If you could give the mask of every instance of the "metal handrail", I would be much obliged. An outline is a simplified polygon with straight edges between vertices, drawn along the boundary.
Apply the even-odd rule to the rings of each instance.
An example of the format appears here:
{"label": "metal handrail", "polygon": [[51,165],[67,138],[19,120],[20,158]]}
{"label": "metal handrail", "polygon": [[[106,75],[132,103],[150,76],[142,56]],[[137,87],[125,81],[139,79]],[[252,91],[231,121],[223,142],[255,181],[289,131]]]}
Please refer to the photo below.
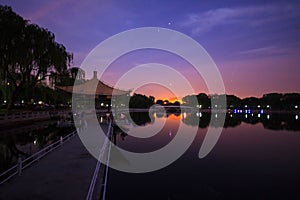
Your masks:
{"label": "metal handrail", "polygon": [[[18,174],[20,175],[22,173],[22,169],[23,170],[31,165],[35,162],[39,160],[46,155],[59,147],[64,143],[71,139],[72,137],[76,135],[76,131],[74,131],[64,137],[61,137],[60,140],[57,141],[51,144],[39,151],[27,158],[23,160],[19,159],[17,164],[11,167],[11,168],[0,174],[0,181],[1,179],[0,185],[4,183],[13,177]],[[4,178],[4,180],[1,180],[2,177],[5,177],[5,175],[10,174],[8,173],[14,170],[16,171],[11,174],[7,176],[9,177]]]}
{"label": "metal handrail", "polygon": [[[109,144],[108,156],[107,161],[109,161],[110,147],[111,143],[109,137],[111,136],[112,120],[111,120],[109,124],[107,135],[107,136],[101,149],[100,154],[98,158],[98,161],[95,168],[93,176],[86,198],[86,200],[92,200],[95,187],[97,178],[98,178],[99,171],[101,164],[101,159],[104,155],[106,149]],[[105,184],[106,184],[108,172],[108,164],[107,162],[105,177]],[[105,191],[104,193],[104,199],[105,197]],[[105,188],[106,190],[106,187]]]}
{"label": "metal handrail", "polygon": [[[107,161],[106,165],[105,176],[103,187],[103,191],[102,200],[105,200],[106,194],[106,190],[108,178],[108,173],[109,167],[110,157],[111,147],[112,143],[110,142],[109,141],[108,154]],[[110,137],[111,140],[111,134],[109,135]]]}

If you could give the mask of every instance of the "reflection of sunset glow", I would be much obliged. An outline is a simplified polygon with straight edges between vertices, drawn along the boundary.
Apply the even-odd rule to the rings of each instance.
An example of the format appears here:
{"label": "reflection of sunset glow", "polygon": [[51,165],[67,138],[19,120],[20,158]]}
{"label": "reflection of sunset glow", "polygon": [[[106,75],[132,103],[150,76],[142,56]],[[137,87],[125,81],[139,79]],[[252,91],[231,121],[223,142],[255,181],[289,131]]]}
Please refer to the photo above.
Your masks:
{"label": "reflection of sunset glow", "polygon": [[182,118],[181,114],[177,115],[173,114],[171,114],[167,116],[169,117],[167,118],[174,120],[181,120]]}

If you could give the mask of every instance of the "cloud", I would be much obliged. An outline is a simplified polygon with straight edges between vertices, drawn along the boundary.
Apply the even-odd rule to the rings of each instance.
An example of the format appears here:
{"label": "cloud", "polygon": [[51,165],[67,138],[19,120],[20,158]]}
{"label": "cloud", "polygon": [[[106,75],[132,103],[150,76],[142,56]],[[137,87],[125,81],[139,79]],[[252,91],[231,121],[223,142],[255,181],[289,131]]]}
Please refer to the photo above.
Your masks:
{"label": "cloud", "polygon": [[239,54],[244,56],[251,57],[256,57],[260,56],[264,57],[269,56],[277,56],[290,55],[294,54],[296,55],[298,54],[299,56],[300,45],[298,44],[292,44],[294,45],[278,46],[268,46],[256,48],[248,49],[249,50],[240,51]]}
{"label": "cloud", "polygon": [[274,46],[265,46],[267,47],[256,48],[243,51],[240,52],[240,54],[245,55],[261,55],[265,56],[270,55],[280,55],[287,54],[290,50],[291,49],[282,48]]}
{"label": "cloud", "polygon": [[299,9],[300,5],[272,5],[244,7],[225,8],[221,8],[205,11],[207,12],[187,14],[184,20],[180,23],[182,27],[187,27],[191,28],[194,35],[198,35],[203,33],[208,32],[219,26],[226,25],[233,25],[244,24],[252,26],[257,26],[276,21],[289,19],[296,18],[300,17]]}

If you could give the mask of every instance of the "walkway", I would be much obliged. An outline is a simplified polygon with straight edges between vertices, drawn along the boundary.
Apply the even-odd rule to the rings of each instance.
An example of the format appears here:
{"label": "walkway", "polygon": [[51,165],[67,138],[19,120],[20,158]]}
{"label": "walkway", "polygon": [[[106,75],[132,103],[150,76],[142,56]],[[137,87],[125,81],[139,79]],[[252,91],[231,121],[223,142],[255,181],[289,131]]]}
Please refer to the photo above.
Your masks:
{"label": "walkway", "polygon": [[39,199],[85,199],[88,192],[92,177],[96,166],[97,160],[89,154],[81,142],[78,136],[75,136],[74,138],[27,169],[23,171],[21,176],[17,176],[0,186],[0,199],[28,199],[32,200]]}

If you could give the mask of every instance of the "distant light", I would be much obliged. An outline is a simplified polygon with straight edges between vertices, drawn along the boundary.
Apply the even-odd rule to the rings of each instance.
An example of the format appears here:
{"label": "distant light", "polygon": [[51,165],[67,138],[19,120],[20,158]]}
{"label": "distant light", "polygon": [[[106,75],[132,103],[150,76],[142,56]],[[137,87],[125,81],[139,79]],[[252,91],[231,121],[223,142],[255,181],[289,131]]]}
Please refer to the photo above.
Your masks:
{"label": "distant light", "polygon": [[200,103],[199,108],[202,108],[202,105]]}
{"label": "distant light", "polygon": [[106,104],[106,107],[108,107],[108,104]]}
{"label": "distant light", "polygon": [[216,109],[218,106],[219,105],[215,105]]}
{"label": "distant light", "polygon": [[260,118],[260,116],[262,115],[258,114],[258,118]]}
{"label": "distant light", "polygon": [[44,103],[42,101],[38,101],[38,105],[39,103],[40,105]]}
{"label": "distant light", "polygon": [[297,107],[299,106],[295,105],[295,109],[299,108]]}
{"label": "distant light", "polygon": [[298,120],[298,115],[297,116],[296,114],[295,119]]}
{"label": "distant light", "polygon": [[245,105],[245,109],[246,108],[249,106]]}
{"label": "distant light", "polygon": [[245,116],[246,120],[248,117],[247,113]]}
{"label": "distant light", "polygon": [[235,108],[234,111],[235,115],[237,112],[237,110]]}
{"label": "distant light", "polygon": [[7,100],[4,100],[4,103],[7,103]]}
{"label": "distant light", "polygon": [[252,116],[254,116],[253,112],[251,115]]}
{"label": "distant light", "polygon": [[230,113],[230,117],[233,117],[232,113],[231,115]]}
{"label": "distant light", "polygon": [[22,100],[21,103],[24,104],[24,100]]}
{"label": "distant light", "polygon": [[218,116],[218,114],[215,114],[215,118],[219,117]]}
{"label": "distant light", "polygon": [[261,112],[262,115],[264,112],[264,110],[259,111]]}
{"label": "distant light", "polygon": [[104,103],[99,104],[102,106],[104,106]]}
{"label": "distant light", "polygon": [[201,112],[197,112],[196,115],[198,117],[202,117],[202,113]]}
{"label": "distant light", "polygon": [[186,112],[183,113],[183,118],[186,118]]}
{"label": "distant light", "polygon": [[268,113],[267,118],[268,119],[270,119],[270,115]]}
{"label": "distant light", "polygon": [[267,105],[267,109],[268,108],[271,106]]}
{"label": "distant light", "polygon": [[256,107],[260,108],[262,106],[259,105]]}
{"label": "distant light", "polygon": [[8,81],[7,83],[8,87],[10,84]]}
{"label": "distant light", "polygon": [[34,143],[35,146],[37,143],[37,139],[35,139],[33,143]]}
{"label": "distant light", "polygon": [[100,123],[103,123],[103,117],[101,115],[100,119]]}

